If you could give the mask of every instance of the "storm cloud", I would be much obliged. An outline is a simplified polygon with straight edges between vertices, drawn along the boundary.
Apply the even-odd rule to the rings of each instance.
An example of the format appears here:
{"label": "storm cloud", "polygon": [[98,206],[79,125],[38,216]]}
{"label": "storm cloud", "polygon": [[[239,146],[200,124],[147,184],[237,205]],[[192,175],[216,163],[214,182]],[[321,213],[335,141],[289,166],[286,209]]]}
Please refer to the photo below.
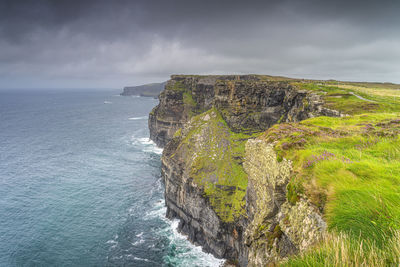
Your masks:
{"label": "storm cloud", "polygon": [[240,74],[253,73],[321,79],[400,82],[400,1],[234,1],[216,0],[190,1],[169,0],[159,1],[125,1],[121,0],[105,1],[54,1],[50,0],[0,1],[0,87],[6,88],[23,87],[117,87],[165,80],[172,74]]}

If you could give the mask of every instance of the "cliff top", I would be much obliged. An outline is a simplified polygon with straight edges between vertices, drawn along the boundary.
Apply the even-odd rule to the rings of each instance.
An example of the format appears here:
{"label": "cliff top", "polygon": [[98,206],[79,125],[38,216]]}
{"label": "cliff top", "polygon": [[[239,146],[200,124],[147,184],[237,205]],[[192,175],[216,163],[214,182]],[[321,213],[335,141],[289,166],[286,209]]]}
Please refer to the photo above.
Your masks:
{"label": "cliff top", "polygon": [[178,83],[174,88],[186,88],[180,82],[193,79],[203,83],[214,84],[218,82],[222,83],[231,82],[237,83],[254,82],[285,82],[299,89],[310,91],[320,95],[325,102],[328,108],[339,111],[343,113],[352,115],[361,114],[367,112],[400,112],[400,85],[392,83],[362,82],[350,82],[331,80],[321,80],[299,79],[280,76],[250,74],[248,75],[172,75],[170,79]]}
{"label": "cliff top", "polygon": [[285,81],[300,82],[321,84],[336,85],[344,85],[360,87],[369,88],[389,89],[400,90],[400,84],[398,84],[387,82],[367,82],[347,81],[343,81],[331,79],[327,80],[310,79],[302,78],[294,78],[282,76],[278,76],[258,74],[241,74],[235,75],[231,74],[227,75],[205,75],[183,74],[174,74],[170,75],[171,79],[176,79],[199,78],[213,78],[217,80],[248,80],[271,81]]}

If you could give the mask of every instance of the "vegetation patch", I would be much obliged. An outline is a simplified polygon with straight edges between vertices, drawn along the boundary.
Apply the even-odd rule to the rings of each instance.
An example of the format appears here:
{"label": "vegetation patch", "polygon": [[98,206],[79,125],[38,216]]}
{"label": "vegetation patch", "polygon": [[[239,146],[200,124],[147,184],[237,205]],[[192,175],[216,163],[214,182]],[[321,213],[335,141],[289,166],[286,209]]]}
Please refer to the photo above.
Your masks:
{"label": "vegetation patch", "polygon": [[180,81],[173,81],[173,83],[166,83],[168,84],[164,87],[168,90],[179,91],[183,92],[186,91],[186,88],[185,84]]}
{"label": "vegetation patch", "polygon": [[290,204],[295,205],[300,199],[300,194],[301,194],[303,190],[301,186],[302,185],[297,184],[293,181],[291,181],[287,186],[287,198]]}
{"label": "vegetation patch", "polygon": [[279,239],[282,236],[283,232],[282,232],[280,227],[278,223],[274,228],[272,232],[266,232],[266,237],[268,241],[268,245],[271,247],[272,247],[275,240],[275,239]]}
{"label": "vegetation patch", "polygon": [[372,88],[368,87],[364,84],[336,82],[328,82],[302,81],[303,82],[296,81],[291,83],[299,88],[311,91],[321,95],[325,102],[325,106],[332,109],[337,110],[349,115],[361,114],[369,112],[400,112],[400,90],[391,88],[387,88],[385,89],[376,85],[376,88]]}
{"label": "vegetation patch", "polygon": [[187,155],[193,155],[189,161],[190,177],[199,185],[204,189],[204,195],[209,201],[215,211],[222,221],[231,222],[245,214],[245,196],[247,185],[247,175],[244,171],[242,165],[243,159],[245,152],[245,142],[250,138],[256,137],[258,135],[248,135],[241,133],[234,133],[229,128],[219,112],[215,108],[196,116],[191,119],[189,127],[183,135],[179,149],[188,149]]}

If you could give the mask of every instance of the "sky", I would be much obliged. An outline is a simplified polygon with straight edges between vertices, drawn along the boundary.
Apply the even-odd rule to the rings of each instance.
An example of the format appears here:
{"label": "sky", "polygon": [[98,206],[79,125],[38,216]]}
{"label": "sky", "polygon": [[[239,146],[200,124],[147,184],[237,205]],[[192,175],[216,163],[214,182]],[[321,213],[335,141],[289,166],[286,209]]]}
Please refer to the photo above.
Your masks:
{"label": "sky", "polygon": [[335,1],[311,0],[249,1],[223,0],[159,0],[83,0],[79,1],[65,0],[0,0],[0,88],[120,88],[124,86],[165,81],[173,74],[263,74],[316,79],[334,79],[350,81],[372,81],[400,83],[400,1],[362,1],[340,0]]}

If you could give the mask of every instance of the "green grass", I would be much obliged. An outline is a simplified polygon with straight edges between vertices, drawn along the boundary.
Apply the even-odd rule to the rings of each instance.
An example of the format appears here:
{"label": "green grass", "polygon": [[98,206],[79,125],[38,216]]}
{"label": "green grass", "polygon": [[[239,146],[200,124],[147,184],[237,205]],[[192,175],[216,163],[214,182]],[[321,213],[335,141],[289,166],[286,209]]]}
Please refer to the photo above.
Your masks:
{"label": "green grass", "polygon": [[[338,233],[347,233],[349,240],[360,239],[375,245],[377,249],[388,252],[392,249],[387,245],[395,230],[400,230],[400,114],[392,113],[377,113],[338,118],[320,117],[293,124],[282,124],[276,125],[267,131],[262,137],[270,142],[276,141],[276,151],[280,156],[293,160],[295,175],[288,188],[288,196],[291,201],[296,201],[298,191],[305,194],[312,202],[323,209],[330,231]],[[289,266],[308,266],[295,264]],[[297,259],[298,263],[302,261]]]}
{"label": "green grass", "polygon": [[[400,86],[391,84],[388,88],[384,84],[302,81],[295,81],[291,83],[302,89],[312,91],[322,96],[326,107],[340,111],[351,116],[339,118],[324,117],[313,118],[297,123],[275,125],[261,137],[270,142],[276,142],[275,149],[279,159],[287,158],[293,161],[294,174],[287,188],[287,197],[290,203],[294,204],[304,195],[322,210],[330,232],[324,242],[317,247],[282,264],[284,266],[399,266],[400,240],[399,236],[400,226],[400,93]],[[366,99],[361,99],[356,95]]]}
{"label": "green grass", "polygon": [[391,248],[387,250],[379,248],[375,243],[358,237],[356,238],[351,238],[347,235],[342,233],[338,234],[328,234],[322,243],[316,249],[291,258],[287,261],[280,264],[281,267],[299,267],[326,266],[367,267],[372,266],[376,267],[393,266],[400,266],[400,232],[396,231],[393,238],[388,238],[386,246]]}
{"label": "green grass", "polygon": [[[369,112],[375,113],[376,112],[400,112],[400,95],[399,90],[393,89],[386,89],[381,88],[377,89],[371,89],[367,87],[351,84],[336,84],[308,82],[293,82],[292,84],[300,88],[321,94],[325,102],[325,106],[332,109],[337,110],[349,115],[361,114]],[[368,100],[361,99],[354,95],[355,94]]]}
{"label": "green grass", "polygon": [[179,81],[174,81],[172,84],[168,83],[166,84],[165,89],[168,90],[180,91],[183,92],[187,90],[185,84]]}

